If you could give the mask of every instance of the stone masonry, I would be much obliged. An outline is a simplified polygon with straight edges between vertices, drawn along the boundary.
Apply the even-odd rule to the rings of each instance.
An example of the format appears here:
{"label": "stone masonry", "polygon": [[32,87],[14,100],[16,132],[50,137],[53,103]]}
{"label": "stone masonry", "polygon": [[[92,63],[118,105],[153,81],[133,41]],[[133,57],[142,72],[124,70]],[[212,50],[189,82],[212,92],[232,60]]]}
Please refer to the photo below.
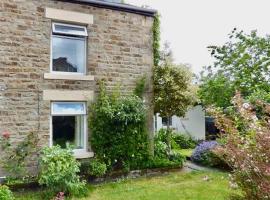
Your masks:
{"label": "stone masonry", "polygon": [[[42,96],[44,90],[61,90],[65,91],[80,90],[87,90],[97,92],[97,80],[104,79],[109,90],[111,90],[120,84],[123,88],[122,92],[131,92],[134,88],[136,81],[145,74],[148,79],[148,90],[145,99],[150,107],[149,112],[149,123],[148,121],[149,132],[152,132],[152,109],[151,105],[152,93],[151,81],[153,61],[152,46],[152,30],[153,18],[138,14],[91,6],[53,0],[0,0],[0,37],[0,134],[5,130],[10,132],[13,144],[24,139],[27,134],[32,132],[38,135],[38,148],[49,144],[50,120],[50,101],[44,100]],[[93,15],[93,24],[87,26],[88,32],[88,57],[87,74],[94,76],[94,80],[50,80],[44,79],[44,73],[50,73],[50,67],[51,19],[45,18],[45,9],[46,7],[84,13]],[[0,170],[0,177],[4,175]],[[34,163],[37,158],[33,158]]]}

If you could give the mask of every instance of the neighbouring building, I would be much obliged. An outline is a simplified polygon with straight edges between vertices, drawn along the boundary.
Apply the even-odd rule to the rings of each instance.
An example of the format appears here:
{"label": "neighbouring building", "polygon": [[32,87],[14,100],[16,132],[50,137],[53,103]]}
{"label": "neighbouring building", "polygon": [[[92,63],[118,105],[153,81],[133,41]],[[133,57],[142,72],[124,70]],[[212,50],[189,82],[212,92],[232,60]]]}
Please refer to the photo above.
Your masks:
{"label": "neighbouring building", "polygon": [[186,134],[197,140],[204,140],[206,135],[205,132],[206,129],[205,124],[205,112],[202,106],[198,105],[188,110],[185,117],[179,118],[181,117],[173,116],[168,120],[165,118],[160,117],[158,114],[155,117],[155,131],[157,131],[161,129],[162,128],[167,128],[167,123],[169,123],[170,127],[178,133],[185,134]]}
{"label": "neighbouring building", "polygon": [[[78,159],[92,157],[93,153],[88,142],[87,111],[88,107],[87,103],[93,101],[98,91],[97,80],[104,79],[109,91],[121,84],[123,92],[130,93],[134,88],[137,80],[145,74],[151,87],[151,82],[153,62],[152,39],[152,30],[154,10],[123,4],[116,0],[107,1],[103,0],[0,0],[0,7],[0,134],[4,131],[9,131],[13,145],[22,140],[31,132],[38,136],[38,147],[49,146],[56,144],[62,144],[69,140],[76,146],[75,155]],[[145,99],[149,106],[148,121],[149,133],[153,132],[152,88],[148,88]],[[0,169],[0,176],[4,176],[3,172]],[[34,163],[37,158],[33,158]],[[30,164],[34,168],[35,164]]]}

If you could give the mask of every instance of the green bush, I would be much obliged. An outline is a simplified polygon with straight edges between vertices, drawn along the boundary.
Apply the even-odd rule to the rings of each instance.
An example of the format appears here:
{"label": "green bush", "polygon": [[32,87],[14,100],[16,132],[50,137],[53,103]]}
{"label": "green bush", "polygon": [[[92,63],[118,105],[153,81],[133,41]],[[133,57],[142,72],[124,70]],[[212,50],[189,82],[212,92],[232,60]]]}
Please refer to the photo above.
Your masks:
{"label": "green bush", "polygon": [[74,158],[72,150],[68,147],[67,149],[63,149],[59,146],[54,146],[52,147],[46,147],[42,150],[41,155],[40,162],[39,184],[47,186],[49,190],[55,192],[55,193],[62,192],[66,193],[72,196],[77,196],[77,197],[86,195],[87,191],[85,182],[81,182],[77,174],[81,170],[79,169],[80,163]]}
{"label": "green bush", "polygon": [[167,157],[168,147],[166,143],[161,141],[157,141],[159,140],[155,141],[154,146],[154,155],[157,157],[161,158],[165,158]]}
{"label": "green bush", "polygon": [[185,159],[183,156],[178,153],[174,152],[170,152],[172,153],[166,158],[162,157],[158,157],[156,156],[150,159],[149,160],[147,163],[145,168],[171,168],[182,167]]}
{"label": "green bush", "polygon": [[146,129],[146,109],[142,99],[134,95],[123,96],[117,95],[116,91],[114,95],[108,95],[103,83],[100,83],[100,93],[96,103],[90,106],[89,111],[90,109],[89,125],[91,132],[91,144],[97,157],[100,161],[104,161],[109,169],[123,169],[128,170],[133,169],[137,169],[148,159],[148,141]]}
{"label": "green bush", "polygon": [[13,200],[15,199],[12,192],[10,191],[8,187],[4,185],[0,185],[0,200]]}
{"label": "green bush", "polygon": [[185,160],[185,157],[179,153],[175,151],[171,151],[169,155],[168,154],[168,158],[171,162],[172,161],[176,163],[180,163],[179,164],[181,163],[181,166]]}
{"label": "green bush", "polygon": [[[162,128],[156,133],[155,137],[155,141],[160,141],[166,143],[167,141],[167,129]],[[170,129],[169,131],[171,131]]]}
{"label": "green bush", "polygon": [[[177,146],[181,149],[186,149],[195,148],[197,144],[197,143],[193,138],[189,136],[184,134],[179,134],[175,133],[172,135],[172,139]],[[176,148],[178,147],[174,145],[173,145],[172,146]]]}
{"label": "green bush", "polygon": [[83,174],[88,175],[94,176],[96,177],[100,177],[106,174],[107,168],[106,162],[105,164],[104,162],[97,160],[99,159],[92,159],[88,161],[82,163],[81,168],[83,172]]}
{"label": "green bush", "polygon": [[[195,148],[198,142],[196,141],[191,137],[185,134],[183,134],[177,133],[172,130],[168,130],[171,131],[170,137],[171,135],[170,141],[171,139],[171,145],[173,149],[186,149]],[[160,142],[165,143],[167,143],[167,129],[163,129],[163,128],[156,133],[155,140],[156,143]]]}
{"label": "green bush", "polygon": [[169,152],[169,149],[167,143],[167,130],[165,129],[160,129],[158,133],[155,135],[154,144],[155,149],[154,150],[154,157],[148,161],[148,168],[157,168],[178,167],[182,167],[183,163],[185,159],[182,155],[174,151]]}
{"label": "green bush", "polygon": [[167,139],[167,130],[162,128],[162,129],[159,130],[156,134],[154,140],[154,154],[156,157],[163,158],[167,158],[168,151],[169,149],[168,150]]}

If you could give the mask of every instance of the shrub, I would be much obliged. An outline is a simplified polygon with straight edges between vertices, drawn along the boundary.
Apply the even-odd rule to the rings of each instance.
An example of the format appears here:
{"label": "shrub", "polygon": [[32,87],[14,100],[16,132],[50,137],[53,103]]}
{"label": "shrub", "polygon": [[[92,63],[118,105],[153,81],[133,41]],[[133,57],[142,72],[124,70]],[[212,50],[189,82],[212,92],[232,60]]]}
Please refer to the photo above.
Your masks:
{"label": "shrub", "polygon": [[[170,141],[171,139],[171,144],[173,149],[184,149],[195,148],[197,144],[197,141],[196,141],[191,137],[185,134],[181,134],[174,132],[170,129],[169,131],[171,131],[171,134],[168,134],[171,136]],[[161,141],[159,142],[167,143],[167,130],[162,128],[156,133],[155,140],[156,142]]]}
{"label": "shrub", "polygon": [[85,186],[85,182],[81,182],[77,174],[80,170],[79,169],[80,163],[74,158],[72,150],[68,147],[67,149],[63,149],[59,146],[55,146],[51,147],[46,147],[42,150],[41,154],[40,163],[39,184],[47,186],[49,190],[56,193],[61,192],[67,193],[73,196],[83,196],[86,194],[87,190]]}
{"label": "shrub", "polygon": [[167,156],[168,149],[168,145],[164,142],[160,141],[156,140],[158,141],[155,141],[154,146],[154,155],[157,157],[162,158],[166,158]]}
{"label": "shrub", "polygon": [[183,166],[184,160],[185,160],[183,156],[178,153],[174,152],[173,152],[167,157],[169,158],[159,157],[156,156],[150,159],[149,160],[147,163],[145,168],[178,168]]}
{"label": "shrub", "polygon": [[0,200],[13,200],[15,199],[12,192],[10,191],[8,187],[4,185],[0,185]]}
{"label": "shrub", "polygon": [[185,159],[182,155],[172,150],[173,151],[170,151],[166,142],[167,138],[166,129],[160,129],[160,131],[155,135],[154,146],[155,147],[154,152],[154,156],[149,162],[149,168],[157,168],[162,167],[160,168],[169,167],[182,167]]}
{"label": "shrub", "polygon": [[171,151],[169,155],[168,154],[168,158],[171,162],[172,161],[176,163],[179,163],[182,167],[184,160],[185,162],[185,157],[179,153],[175,151]]}
{"label": "shrub", "polygon": [[208,110],[216,119],[216,125],[223,133],[221,136],[225,138],[226,143],[215,151],[220,155],[225,155],[227,159],[225,160],[232,169],[232,179],[233,183],[239,186],[244,193],[245,199],[252,200],[265,200],[270,199],[270,130],[270,104],[259,100],[255,103],[263,107],[263,112],[259,115],[263,114],[259,120],[257,114],[253,106],[243,100],[239,92],[233,99],[233,103],[236,111],[241,117],[241,121],[245,126],[245,130],[238,130],[238,121],[235,121],[235,116],[226,115],[218,109],[210,108]]}
{"label": "shrub", "polygon": [[89,124],[91,132],[91,144],[95,152],[98,159],[105,162],[110,169],[123,169],[127,170],[139,168],[148,157],[148,139],[146,129],[146,109],[142,99],[134,95],[123,96],[117,95],[116,91],[114,95],[108,95],[103,83],[100,83],[100,93],[96,103],[90,106],[90,111]]}
{"label": "shrub", "polygon": [[188,149],[192,148],[192,149],[196,147],[197,143],[192,137],[184,134],[179,134],[175,133],[174,135],[173,133],[173,138],[172,138],[174,142],[178,145],[179,148],[180,146],[180,149]]}
{"label": "shrub", "polygon": [[92,159],[90,160],[82,163],[81,167],[84,174],[93,176],[98,177],[100,177],[106,174],[107,168],[106,162],[105,164],[104,162],[97,159]]}
{"label": "shrub", "polygon": [[191,160],[195,162],[199,163],[203,165],[215,167],[226,167],[227,169],[226,165],[221,158],[219,158],[214,151],[219,145],[218,144],[216,141],[205,141],[201,143],[194,149],[194,150],[191,157]]}
{"label": "shrub", "polygon": [[[166,143],[167,141],[167,129],[162,128],[156,133],[155,137],[155,141],[160,141]],[[169,131],[171,131],[170,129]]]}
{"label": "shrub", "polygon": [[2,132],[2,137],[0,137],[0,151],[5,153],[1,153],[0,158],[0,164],[6,172],[7,172],[8,176],[7,178],[9,182],[12,181],[17,181],[17,180],[22,182],[28,179],[29,177],[29,173],[26,166],[27,166],[27,162],[26,162],[28,158],[35,154],[36,150],[37,138],[37,136],[33,133],[28,134],[24,139],[16,145],[11,144],[10,138],[11,134],[7,131]]}

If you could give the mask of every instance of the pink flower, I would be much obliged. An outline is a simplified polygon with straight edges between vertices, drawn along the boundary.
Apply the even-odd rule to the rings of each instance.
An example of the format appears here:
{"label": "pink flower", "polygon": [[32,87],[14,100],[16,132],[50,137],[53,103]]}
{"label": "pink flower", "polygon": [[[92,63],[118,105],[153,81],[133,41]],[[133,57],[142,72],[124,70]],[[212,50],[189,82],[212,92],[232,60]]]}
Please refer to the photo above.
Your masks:
{"label": "pink flower", "polygon": [[59,192],[56,197],[55,200],[64,200],[65,199],[64,192]]}
{"label": "pink flower", "polygon": [[8,131],[4,131],[2,134],[2,135],[5,139],[9,139],[10,137],[10,133]]}
{"label": "pink flower", "polygon": [[60,197],[61,196],[64,196],[64,192],[59,192]]}

